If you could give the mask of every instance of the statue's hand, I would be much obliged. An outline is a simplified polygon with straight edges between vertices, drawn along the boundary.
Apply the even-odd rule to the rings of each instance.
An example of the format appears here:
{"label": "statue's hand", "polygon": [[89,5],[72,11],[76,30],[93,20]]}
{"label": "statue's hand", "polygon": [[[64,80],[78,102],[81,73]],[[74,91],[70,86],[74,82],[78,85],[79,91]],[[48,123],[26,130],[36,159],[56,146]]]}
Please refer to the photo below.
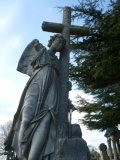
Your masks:
{"label": "statue's hand", "polygon": [[68,93],[71,89],[72,91],[72,84],[69,80],[67,83],[67,87]]}

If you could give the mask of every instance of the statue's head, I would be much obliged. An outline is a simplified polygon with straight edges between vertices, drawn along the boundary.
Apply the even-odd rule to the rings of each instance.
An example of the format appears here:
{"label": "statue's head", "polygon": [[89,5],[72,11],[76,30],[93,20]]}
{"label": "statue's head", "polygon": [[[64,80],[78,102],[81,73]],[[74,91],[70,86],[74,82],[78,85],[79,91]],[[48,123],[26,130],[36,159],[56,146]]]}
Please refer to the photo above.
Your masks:
{"label": "statue's head", "polygon": [[48,47],[51,47],[49,48],[53,47],[56,51],[60,51],[66,44],[66,40],[64,38],[61,34],[54,34],[56,35],[50,36],[50,40],[48,42]]}

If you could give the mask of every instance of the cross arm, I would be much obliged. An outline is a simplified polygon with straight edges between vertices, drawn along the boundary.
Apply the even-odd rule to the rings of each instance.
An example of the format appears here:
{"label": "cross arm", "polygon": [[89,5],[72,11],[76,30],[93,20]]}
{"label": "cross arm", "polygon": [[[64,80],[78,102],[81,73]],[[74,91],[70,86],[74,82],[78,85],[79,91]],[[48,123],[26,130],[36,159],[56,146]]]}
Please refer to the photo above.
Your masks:
{"label": "cross arm", "polygon": [[[59,33],[61,33],[63,28],[66,27],[64,25],[60,23],[56,23],[46,22],[44,21],[42,25],[42,30],[45,31]],[[68,27],[70,30],[70,35],[75,35],[84,36],[88,36],[89,34],[89,28],[84,26],[69,25]]]}

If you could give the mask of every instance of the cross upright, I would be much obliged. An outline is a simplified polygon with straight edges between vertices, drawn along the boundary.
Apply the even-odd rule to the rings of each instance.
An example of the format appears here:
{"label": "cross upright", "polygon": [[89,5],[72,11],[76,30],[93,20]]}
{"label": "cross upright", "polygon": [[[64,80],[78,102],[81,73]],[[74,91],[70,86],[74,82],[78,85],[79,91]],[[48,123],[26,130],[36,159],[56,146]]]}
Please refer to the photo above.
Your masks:
{"label": "cross upright", "polygon": [[62,51],[61,50],[60,57],[60,67],[59,84],[59,106],[57,118],[57,127],[60,131],[58,134],[58,138],[63,138],[67,136],[68,120],[68,91],[67,86],[69,74],[69,62],[70,44],[70,35],[73,35],[86,36],[89,34],[88,27],[81,26],[77,26],[71,25],[71,7],[64,7],[63,10],[63,17],[62,24],[58,23],[43,22],[42,27],[43,31],[53,32],[57,33],[61,33],[62,35],[66,40],[66,45]]}

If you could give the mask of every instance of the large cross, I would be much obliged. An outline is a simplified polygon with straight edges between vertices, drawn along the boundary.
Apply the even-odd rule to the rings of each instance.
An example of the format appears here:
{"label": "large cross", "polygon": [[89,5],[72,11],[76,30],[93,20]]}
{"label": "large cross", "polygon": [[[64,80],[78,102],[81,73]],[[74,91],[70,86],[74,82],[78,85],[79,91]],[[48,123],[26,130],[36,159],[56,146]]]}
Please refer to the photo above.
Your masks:
{"label": "large cross", "polygon": [[62,51],[61,50],[60,57],[60,66],[59,85],[59,106],[57,118],[57,126],[59,131],[61,131],[58,134],[58,138],[63,138],[67,136],[68,124],[68,93],[67,86],[69,74],[69,62],[70,44],[70,35],[76,35],[83,36],[87,36],[89,32],[88,29],[88,27],[78,26],[71,25],[71,8],[69,7],[64,7],[63,10],[63,17],[62,24],[57,23],[43,22],[42,27],[43,31],[53,32],[57,33],[61,33],[62,35],[66,40],[66,45]]}

